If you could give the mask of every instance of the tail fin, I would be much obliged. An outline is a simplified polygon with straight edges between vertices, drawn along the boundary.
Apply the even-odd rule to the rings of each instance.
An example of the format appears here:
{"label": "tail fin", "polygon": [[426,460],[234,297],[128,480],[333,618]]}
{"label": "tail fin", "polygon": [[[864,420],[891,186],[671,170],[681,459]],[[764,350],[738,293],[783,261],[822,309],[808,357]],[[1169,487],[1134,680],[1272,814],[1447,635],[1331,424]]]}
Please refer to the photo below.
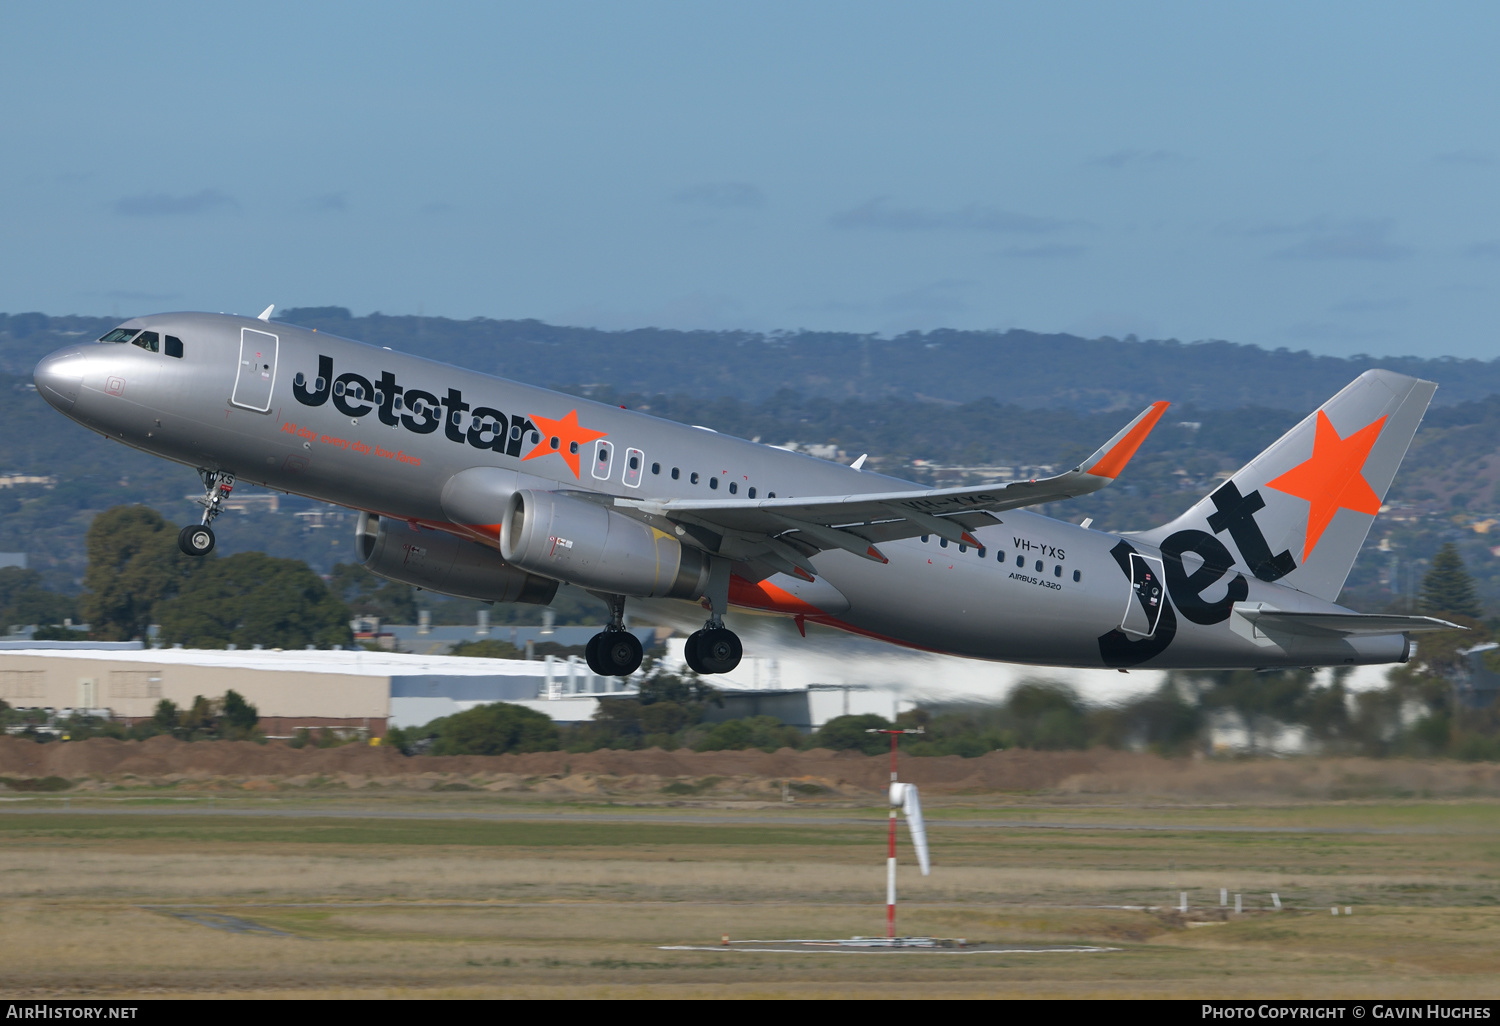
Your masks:
{"label": "tail fin", "polygon": [[1142,536],[1158,545],[1183,531],[1195,532],[1183,545],[1203,553],[1202,532],[1223,545],[1237,569],[1333,602],[1337,598],[1437,386],[1430,382],[1383,370],[1365,372],[1179,518]]}

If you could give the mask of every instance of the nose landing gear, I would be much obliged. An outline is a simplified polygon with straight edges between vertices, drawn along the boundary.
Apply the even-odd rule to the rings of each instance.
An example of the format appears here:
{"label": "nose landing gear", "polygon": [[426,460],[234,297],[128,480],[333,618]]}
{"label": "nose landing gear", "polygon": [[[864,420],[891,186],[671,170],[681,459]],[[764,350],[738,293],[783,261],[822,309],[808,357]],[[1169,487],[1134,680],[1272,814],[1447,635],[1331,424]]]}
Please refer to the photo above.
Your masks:
{"label": "nose landing gear", "polygon": [[199,474],[205,489],[205,495],[194,500],[204,508],[200,525],[187,525],[179,532],[178,544],[181,551],[190,556],[205,556],[215,548],[216,540],[211,524],[223,510],[223,504],[233,489],[235,478],[233,473],[200,469]]}

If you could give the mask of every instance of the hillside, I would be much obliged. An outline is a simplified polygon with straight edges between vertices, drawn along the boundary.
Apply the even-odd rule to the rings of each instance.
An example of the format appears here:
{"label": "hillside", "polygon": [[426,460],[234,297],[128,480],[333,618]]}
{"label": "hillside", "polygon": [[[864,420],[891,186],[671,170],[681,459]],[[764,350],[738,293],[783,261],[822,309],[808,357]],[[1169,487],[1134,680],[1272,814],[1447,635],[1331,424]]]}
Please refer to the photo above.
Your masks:
{"label": "hillside", "polygon": [[[1500,392],[1500,361],[1404,358],[1344,359],[1216,341],[1195,342],[1092,339],[1015,330],[1003,332],[937,330],[889,338],[843,333],[684,332],[650,328],[613,332],[513,320],[370,316],[352,317],[341,307],[282,310],[280,320],[533,383],[557,387],[608,388],[620,393],[669,394],[708,399],[729,395],[758,404],[786,388],[813,398],[966,402],[987,398],[1028,409],[1053,408],[1087,411],[1134,409],[1161,398],[1210,410],[1252,406],[1294,410],[1311,409],[1368,367],[1380,366],[1438,381],[1440,405],[1475,400]],[[105,318],[55,317],[33,314],[0,315],[0,372],[26,376],[41,356],[67,342],[96,337],[117,322]]]}

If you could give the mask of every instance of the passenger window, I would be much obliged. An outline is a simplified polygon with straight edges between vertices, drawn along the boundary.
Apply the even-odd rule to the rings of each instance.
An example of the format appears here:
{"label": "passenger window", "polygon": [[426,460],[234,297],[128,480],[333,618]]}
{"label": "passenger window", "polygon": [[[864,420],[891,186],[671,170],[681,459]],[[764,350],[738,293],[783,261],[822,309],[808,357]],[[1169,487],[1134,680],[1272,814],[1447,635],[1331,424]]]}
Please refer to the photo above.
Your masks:
{"label": "passenger window", "polygon": [[627,487],[640,487],[645,454],[639,449],[629,448],[626,453],[626,466],[622,480]]}
{"label": "passenger window", "polygon": [[699,480],[699,475],[696,471],[690,474],[690,483],[696,485]]}
{"label": "passenger window", "polygon": [[1017,567],[1024,568],[1025,562],[1024,555],[1018,554],[1015,561]]}
{"label": "passenger window", "polygon": [[168,357],[177,358],[183,358],[184,349],[182,341],[178,338],[173,336],[167,335],[165,338],[165,353]]}
{"label": "passenger window", "polygon": [[660,475],[661,466],[659,462],[654,462],[652,465],[651,471],[653,475]]}
{"label": "passenger window", "polygon": [[708,483],[710,488],[716,490],[718,487],[718,477],[711,477]]}
{"label": "passenger window", "polygon": [[[579,444],[575,441],[571,441],[569,447],[569,452],[576,455],[579,451]],[[455,424],[457,421],[457,414],[455,414]]]}
{"label": "passenger window", "polygon": [[737,488],[737,482],[730,482],[729,486],[729,490],[731,494],[736,494],[738,489]]}
{"label": "passenger window", "polygon": [[940,538],[939,543],[940,547],[944,548],[948,547],[948,540],[945,538]]}
{"label": "passenger window", "polygon": [[981,559],[985,557],[986,551],[985,547],[981,547],[977,550],[977,554]]}
{"label": "passenger window", "polygon": [[[607,480],[611,476],[613,445],[609,441],[601,440],[596,443],[596,451],[593,468],[593,477],[600,480]],[[577,451],[575,442],[572,451]]]}
{"label": "passenger window", "polygon": [[1044,568],[1043,561],[1037,560],[1035,563],[1035,572],[1042,572]]}
{"label": "passenger window", "polygon": [[294,378],[294,384],[298,387],[305,388],[306,384],[306,379],[304,373],[299,371],[296,374]]}
{"label": "passenger window", "polygon": [[1072,577],[1073,581],[1076,583],[1081,581],[1081,570],[1074,570]]}
{"label": "passenger window", "polygon": [[159,352],[159,337],[158,333],[150,331],[143,331],[132,340],[132,344],[146,350],[154,353]]}
{"label": "passenger window", "polygon": [[748,490],[748,497],[752,499],[756,498],[756,490],[755,486],[750,486]]}
{"label": "passenger window", "polygon": [[679,468],[675,467],[671,469],[670,475],[671,479],[676,480],[680,479],[680,472]]}
{"label": "passenger window", "polygon": [[1063,570],[1062,566],[1059,564],[1054,567],[1054,576],[1060,578],[1062,575]]}
{"label": "passenger window", "polygon": [[773,490],[767,494],[768,499],[772,499],[776,498],[776,494]]}
{"label": "passenger window", "polygon": [[997,554],[997,562],[1004,564],[1007,560],[1006,553],[1003,551],[999,551]]}

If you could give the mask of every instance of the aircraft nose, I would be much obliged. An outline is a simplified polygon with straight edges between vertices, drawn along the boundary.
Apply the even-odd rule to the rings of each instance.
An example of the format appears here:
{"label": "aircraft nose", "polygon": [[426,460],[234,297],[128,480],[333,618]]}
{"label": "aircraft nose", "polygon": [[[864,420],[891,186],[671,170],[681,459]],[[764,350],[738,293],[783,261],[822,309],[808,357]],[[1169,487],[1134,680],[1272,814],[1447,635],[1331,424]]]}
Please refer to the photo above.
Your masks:
{"label": "aircraft nose", "polygon": [[51,354],[40,361],[34,370],[33,377],[38,391],[49,404],[65,414],[72,413],[83,378],[83,355],[76,350],[69,349]]}

